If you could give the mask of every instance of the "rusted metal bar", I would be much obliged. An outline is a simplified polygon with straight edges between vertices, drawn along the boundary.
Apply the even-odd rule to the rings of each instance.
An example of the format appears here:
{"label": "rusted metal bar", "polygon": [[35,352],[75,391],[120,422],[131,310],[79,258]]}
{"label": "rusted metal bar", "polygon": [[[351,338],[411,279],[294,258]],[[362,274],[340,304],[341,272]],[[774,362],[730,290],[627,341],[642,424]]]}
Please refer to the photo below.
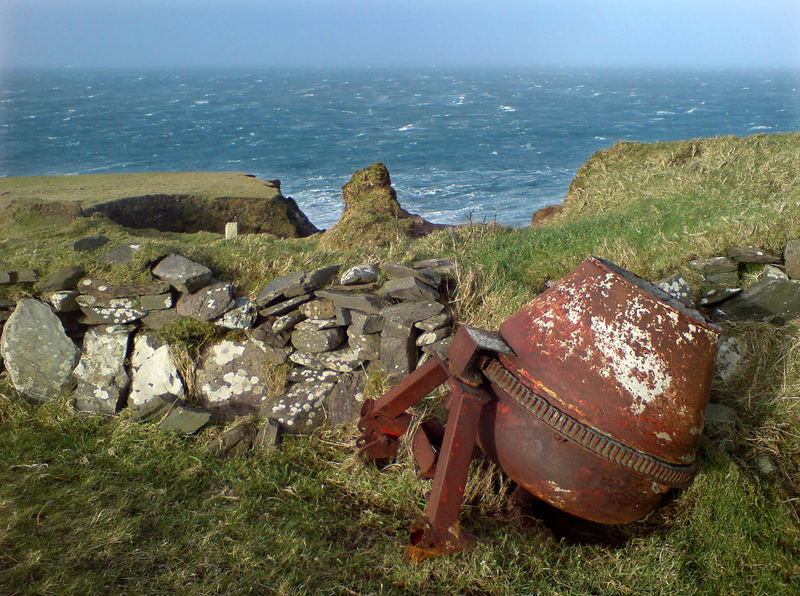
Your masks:
{"label": "rusted metal bar", "polygon": [[448,370],[439,358],[433,357],[415,371],[393,387],[383,396],[377,400],[366,400],[362,408],[361,417],[357,426],[362,432],[356,443],[360,454],[368,459],[386,459],[396,455],[399,445],[398,438],[406,432],[412,417],[404,411],[419,401],[448,379]]}
{"label": "rusted metal bar", "polygon": [[449,414],[441,451],[443,455],[438,463],[423,520],[412,531],[409,545],[406,551],[406,559],[416,561],[457,551],[472,546],[476,539],[461,532],[458,519],[472,453],[476,438],[482,407],[491,399],[486,391],[466,384],[452,377],[449,382],[452,387],[449,400]]}

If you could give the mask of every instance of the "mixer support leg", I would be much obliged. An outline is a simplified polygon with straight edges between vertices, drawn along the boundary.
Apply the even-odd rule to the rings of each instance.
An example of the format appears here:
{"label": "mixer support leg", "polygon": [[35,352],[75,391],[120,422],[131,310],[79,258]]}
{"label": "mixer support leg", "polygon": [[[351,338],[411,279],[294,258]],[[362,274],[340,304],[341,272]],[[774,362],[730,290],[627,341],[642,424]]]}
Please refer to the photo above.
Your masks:
{"label": "mixer support leg", "polygon": [[449,416],[430,495],[423,519],[414,526],[405,556],[407,560],[415,562],[431,557],[445,555],[474,545],[476,538],[461,532],[458,518],[468,471],[477,434],[481,410],[491,397],[482,389],[467,385],[451,377],[449,381],[451,391],[448,401]]}

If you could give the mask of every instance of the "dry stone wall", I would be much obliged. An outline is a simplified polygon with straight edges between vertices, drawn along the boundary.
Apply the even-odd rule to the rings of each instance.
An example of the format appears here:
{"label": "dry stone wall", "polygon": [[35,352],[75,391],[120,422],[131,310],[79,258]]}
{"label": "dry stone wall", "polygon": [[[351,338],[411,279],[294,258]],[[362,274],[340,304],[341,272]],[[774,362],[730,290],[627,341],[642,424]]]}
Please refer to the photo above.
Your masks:
{"label": "dry stone wall", "polygon": [[[268,282],[254,298],[234,295],[232,284],[215,279],[213,270],[176,253],[156,262],[149,284],[121,285],[87,275],[81,267],[68,267],[39,282],[34,272],[0,272],[0,283],[38,283],[32,296],[16,303],[0,302],[0,363],[19,392],[30,399],[44,402],[72,391],[74,407],[80,411],[112,415],[126,408],[137,419],[161,418],[165,428],[191,433],[210,421],[224,422],[254,414],[284,432],[308,432],[324,424],[338,424],[355,420],[360,412],[364,383],[373,369],[393,378],[406,375],[433,353],[445,351],[452,337],[452,322],[444,303],[453,287],[454,262],[450,260],[421,261],[409,266],[392,263],[358,265],[343,272],[338,264],[310,271],[296,271]],[[157,330],[182,317],[213,323],[223,329],[240,331],[207,347],[182,378],[170,348]],[[289,384],[283,393],[275,397],[267,372],[270,366],[290,363]],[[111,248],[125,258],[137,247]],[[273,436],[255,429],[250,438]],[[193,391],[185,387],[186,377],[194,381]],[[193,404],[186,404],[187,395],[197,396]]]}

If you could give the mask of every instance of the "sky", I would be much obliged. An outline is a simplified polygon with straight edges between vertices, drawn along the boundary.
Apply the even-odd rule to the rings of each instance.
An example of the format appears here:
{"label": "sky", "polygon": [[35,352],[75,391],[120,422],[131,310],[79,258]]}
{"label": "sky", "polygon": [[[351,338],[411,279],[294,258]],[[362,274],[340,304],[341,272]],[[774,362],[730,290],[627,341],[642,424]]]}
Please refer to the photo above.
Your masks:
{"label": "sky", "polygon": [[222,67],[389,66],[492,67],[515,66],[717,68],[800,68],[800,0],[368,0],[0,0],[0,67]]}

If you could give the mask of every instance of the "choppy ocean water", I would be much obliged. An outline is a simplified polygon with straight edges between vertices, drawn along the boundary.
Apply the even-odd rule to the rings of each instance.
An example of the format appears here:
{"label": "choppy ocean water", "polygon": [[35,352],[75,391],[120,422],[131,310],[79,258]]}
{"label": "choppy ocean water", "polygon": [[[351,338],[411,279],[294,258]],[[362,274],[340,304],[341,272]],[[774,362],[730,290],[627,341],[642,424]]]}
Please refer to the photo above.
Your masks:
{"label": "choppy ocean water", "polygon": [[0,176],[200,170],[239,171],[282,180],[284,194],[294,197],[311,220],[320,228],[332,226],[342,210],[341,188],[353,171],[378,160],[387,163],[402,206],[435,222],[497,221],[509,225],[527,225],[534,210],[561,201],[575,172],[592,153],[619,140],[662,141],[707,136],[800,130],[800,73],[780,71],[705,72],[580,70],[484,70],[336,69],[220,71],[88,71],[65,69],[0,74]]}

